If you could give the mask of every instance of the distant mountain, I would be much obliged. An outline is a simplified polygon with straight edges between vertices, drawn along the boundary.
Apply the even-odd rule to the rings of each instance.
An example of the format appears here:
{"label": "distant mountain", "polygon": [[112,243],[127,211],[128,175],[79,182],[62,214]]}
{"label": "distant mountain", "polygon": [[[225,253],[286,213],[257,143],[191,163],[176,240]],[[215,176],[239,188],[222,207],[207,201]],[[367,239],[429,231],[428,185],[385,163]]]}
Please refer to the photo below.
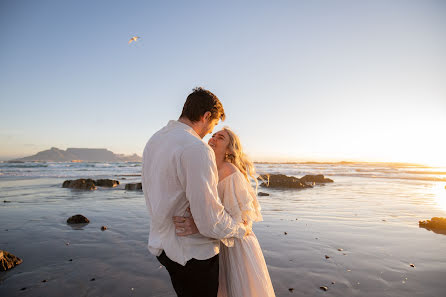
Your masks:
{"label": "distant mountain", "polygon": [[66,151],[53,147],[51,149],[39,152],[35,155],[18,159],[10,160],[13,161],[44,161],[63,162],[77,160],[75,161],[96,162],[141,162],[142,158],[135,154],[127,156],[122,154],[116,154],[106,149],[73,148],[68,148]]}

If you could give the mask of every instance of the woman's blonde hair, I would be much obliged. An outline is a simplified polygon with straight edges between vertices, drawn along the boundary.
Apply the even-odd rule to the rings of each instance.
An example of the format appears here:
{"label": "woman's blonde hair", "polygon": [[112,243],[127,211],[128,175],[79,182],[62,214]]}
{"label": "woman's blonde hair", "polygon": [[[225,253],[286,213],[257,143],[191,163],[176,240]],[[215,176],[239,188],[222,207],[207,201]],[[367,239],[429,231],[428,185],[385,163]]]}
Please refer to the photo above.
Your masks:
{"label": "woman's blonde hair", "polygon": [[229,162],[236,166],[240,171],[244,175],[248,182],[250,182],[249,177],[250,177],[255,181],[256,185],[256,191],[257,193],[258,181],[256,177],[257,174],[253,163],[243,151],[239,137],[228,127],[223,127],[225,128],[221,129],[227,132],[229,136],[229,142],[228,147],[229,153],[226,153],[225,157],[225,161]]}

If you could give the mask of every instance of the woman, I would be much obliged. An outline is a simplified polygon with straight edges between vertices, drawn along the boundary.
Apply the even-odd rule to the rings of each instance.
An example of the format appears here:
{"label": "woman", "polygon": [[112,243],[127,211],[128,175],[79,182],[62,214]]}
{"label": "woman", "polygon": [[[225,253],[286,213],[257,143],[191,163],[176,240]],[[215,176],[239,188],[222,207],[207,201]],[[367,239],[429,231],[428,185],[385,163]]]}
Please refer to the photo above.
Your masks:
{"label": "woman", "polygon": [[[243,152],[239,138],[234,132],[225,127],[213,135],[208,143],[215,152],[216,162],[219,176],[218,193],[223,205],[232,218],[251,227],[253,222],[262,220],[259,204],[256,197],[256,192],[252,187],[249,180],[249,176],[257,183],[254,166]],[[220,245],[219,284],[218,297],[270,297],[275,296],[274,291],[263,255],[256,236],[252,232],[242,239],[234,238],[224,239]]]}

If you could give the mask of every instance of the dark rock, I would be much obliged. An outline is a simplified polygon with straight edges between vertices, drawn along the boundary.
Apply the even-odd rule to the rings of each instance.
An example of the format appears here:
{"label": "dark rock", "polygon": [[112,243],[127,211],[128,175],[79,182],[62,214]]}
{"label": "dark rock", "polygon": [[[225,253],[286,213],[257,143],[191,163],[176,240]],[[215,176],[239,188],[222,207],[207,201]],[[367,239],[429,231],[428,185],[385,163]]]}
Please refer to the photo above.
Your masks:
{"label": "dark rock", "polygon": [[314,183],[318,184],[321,183],[333,183],[333,180],[324,177],[324,175],[306,175],[300,179],[302,182],[309,183]]}
{"label": "dark rock", "polygon": [[8,252],[3,250],[0,250],[0,269],[1,271],[5,271],[10,269],[22,263],[24,261],[23,260]]}
{"label": "dark rock", "polygon": [[132,191],[138,190],[142,190],[142,183],[130,183],[125,185],[125,190],[134,190]]}
{"label": "dark rock", "polygon": [[325,258],[328,259],[331,257],[327,255],[326,256],[325,254]]}
{"label": "dark rock", "polygon": [[419,227],[430,229],[435,230],[433,229],[440,230],[446,230],[446,218],[438,217],[434,217],[430,219],[432,220],[419,221]]}
{"label": "dark rock", "polygon": [[93,279],[90,279],[90,281],[95,281],[95,278],[91,278]]}
{"label": "dark rock", "polygon": [[308,188],[312,188],[312,186],[305,183],[301,182],[299,178],[288,176],[281,174],[273,174],[269,175],[262,175],[259,177],[265,181],[261,183],[261,186],[265,187],[278,188],[293,188],[297,189]]}
{"label": "dark rock", "polygon": [[11,203],[11,201],[5,200],[2,202],[7,203]]}
{"label": "dark rock", "polygon": [[409,266],[414,268],[416,266],[413,264],[409,264],[411,265]]}
{"label": "dark rock", "polygon": [[41,281],[44,283],[48,281],[45,279]]}
{"label": "dark rock", "polygon": [[328,289],[329,288],[325,286],[321,286],[320,289],[324,291],[327,291]]}
{"label": "dark rock", "polygon": [[258,192],[258,194],[256,195],[261,196],[270,196],[270,194],[262,192]]}
{"label": "dark rock", "polygon": [[293,292],[294,290],[294,288],[289,288],[289,292]]}
{"label": "dark rock", "polygon": [[91,222],[85,216],[78,214],[67,219],[67,223],[70,224],[83,224]]}
{"label": "dark rock", "polygon": [[65,180],[62,186],[64,188],[69,188],[83,190],[96,190],[96,188],[95,181],[91,179],[79,179],[75,180]]}
{"label": "dark rock", "polygon": [[101,229],[103,231],[107,230],[107,227],[106,226],[102,226]]}
{"label": "dark rock", "polygon": [[104,187],[117,187],[115,186],[119,185],[119,181],[115,180],[105,179],[99,179],[95,181],[95,185],[97,186]]}

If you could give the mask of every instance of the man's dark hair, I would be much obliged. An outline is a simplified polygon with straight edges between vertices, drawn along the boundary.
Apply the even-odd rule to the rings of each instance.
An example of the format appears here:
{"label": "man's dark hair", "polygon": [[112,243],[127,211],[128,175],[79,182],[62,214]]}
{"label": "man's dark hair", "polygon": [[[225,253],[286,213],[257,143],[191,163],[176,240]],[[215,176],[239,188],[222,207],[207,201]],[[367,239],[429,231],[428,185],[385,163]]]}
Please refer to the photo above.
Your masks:
{"label": "man's dark hair", "polygon": [[223,107],[217,96],[211,92],[207,90],[199,87],[193,89],[193,93],[189,94],[184,105],[180,118],[184,117],[188,119],[193,122],[199,121],[202,116],[207,112],[211,112],[211,119],[215,119],[219,118],[223,121],[225,119],[225,115]]}

